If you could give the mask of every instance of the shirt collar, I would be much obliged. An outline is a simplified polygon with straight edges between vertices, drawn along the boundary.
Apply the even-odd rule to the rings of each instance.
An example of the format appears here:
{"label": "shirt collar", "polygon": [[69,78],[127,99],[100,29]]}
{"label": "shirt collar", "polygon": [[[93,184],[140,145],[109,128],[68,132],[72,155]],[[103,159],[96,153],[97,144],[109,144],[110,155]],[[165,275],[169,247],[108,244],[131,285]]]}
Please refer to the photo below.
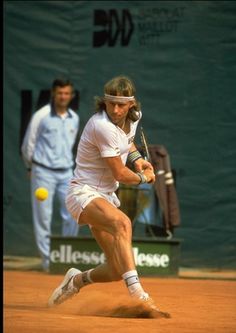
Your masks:
{"label": "shirt collar", "polygon": [[[53,103],[50,103],[51,111],[51,115],[54,116],[58,116],[55,110]],[[68,107],[67,109],[67,115],[68,117],[72,117],[71,111]]]}

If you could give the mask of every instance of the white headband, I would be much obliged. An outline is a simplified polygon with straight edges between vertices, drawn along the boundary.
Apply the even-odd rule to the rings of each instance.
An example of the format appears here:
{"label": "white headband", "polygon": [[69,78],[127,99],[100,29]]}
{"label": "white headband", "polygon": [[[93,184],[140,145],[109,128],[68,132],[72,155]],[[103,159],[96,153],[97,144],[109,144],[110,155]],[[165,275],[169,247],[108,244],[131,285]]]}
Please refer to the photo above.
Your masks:
{"label": "white headband", "polygon": [[110,101],[120,103],[125,103],[130,101],[134,101],[135,99],[135,97],[133,96],[117,96],[106,94],[104,96],[107,101]]}

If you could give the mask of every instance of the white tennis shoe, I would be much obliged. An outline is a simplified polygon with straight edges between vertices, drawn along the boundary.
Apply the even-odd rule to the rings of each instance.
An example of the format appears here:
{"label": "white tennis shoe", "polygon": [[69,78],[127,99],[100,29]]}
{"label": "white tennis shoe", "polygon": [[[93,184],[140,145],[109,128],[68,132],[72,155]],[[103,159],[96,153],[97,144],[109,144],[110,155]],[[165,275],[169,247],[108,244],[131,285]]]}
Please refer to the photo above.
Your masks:
{"label": "white tennis shoe", "polygon": [[65,275],[65,276],[62,282],[53,292],[48,302],[48,306],[51,307],[58,305],[62,303],[68,299],[72,297],[79,292],[80,289],[77,289],[73,284],[73,279],[75,275],[83,273],[79,270],[74,268],[70,268]]}

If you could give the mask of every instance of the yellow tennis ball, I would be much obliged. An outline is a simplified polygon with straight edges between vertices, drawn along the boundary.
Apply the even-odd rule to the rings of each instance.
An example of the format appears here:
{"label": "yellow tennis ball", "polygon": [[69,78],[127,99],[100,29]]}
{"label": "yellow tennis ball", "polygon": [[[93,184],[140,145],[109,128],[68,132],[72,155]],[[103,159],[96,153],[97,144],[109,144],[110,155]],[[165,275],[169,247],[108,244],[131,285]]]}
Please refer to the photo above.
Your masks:
{"label": "yellow tennis ball", "polygon": [[38,188],[37,188],[35,192],[35,197],[40,201],[45,201],[43,200],[47,199],[48,195],[48,190],[46,188],[42,187]]}

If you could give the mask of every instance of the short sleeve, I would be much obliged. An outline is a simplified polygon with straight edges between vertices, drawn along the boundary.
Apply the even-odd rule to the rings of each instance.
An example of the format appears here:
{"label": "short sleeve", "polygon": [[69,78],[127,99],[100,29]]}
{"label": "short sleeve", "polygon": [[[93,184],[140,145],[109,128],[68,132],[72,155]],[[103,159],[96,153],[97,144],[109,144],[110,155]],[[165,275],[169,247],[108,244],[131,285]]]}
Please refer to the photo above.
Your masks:
{"label": "short sleeve", "polygon": [[96,144],[100,152],[102,157],[112,157],[119,156],[120,154],[117,129],[115,125],[105,122],[99,122],[96,124],[96,128],[94,125],[94,138],[96,142]]}

